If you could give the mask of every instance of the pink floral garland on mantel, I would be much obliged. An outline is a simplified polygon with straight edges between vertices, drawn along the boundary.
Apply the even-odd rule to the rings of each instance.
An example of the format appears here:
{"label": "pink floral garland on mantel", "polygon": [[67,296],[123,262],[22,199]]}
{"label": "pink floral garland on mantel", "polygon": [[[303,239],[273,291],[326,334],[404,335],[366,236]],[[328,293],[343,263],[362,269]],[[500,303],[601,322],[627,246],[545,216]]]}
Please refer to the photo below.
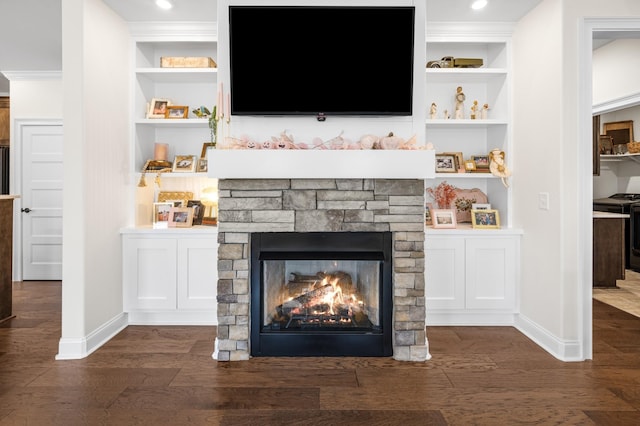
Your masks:
{"label": "pink floral garland on mantel", "polygon": [[225,149],[293,149],[344,150],[366,150],[371,149],[400,150],[416,150],[425,148],[416,146],[417,139],[415,135],[407,140],[394,135],[392,132],[385,136],[381,137],[370,134],[363,135],[356,143],[342,136],[342,132],[337,136],[331,139],[324,141],[319,138],[314,138],[311,145],[303,142],[299,143],[294,142],[293,136],[288,135],[286,131],[281,133],[279,137],[272,136],[270,140],[265,141],[261,143],[253,140],[246,136],[240,138],[228,137],[225,138],[225,146],[218,146],[218,148]]}

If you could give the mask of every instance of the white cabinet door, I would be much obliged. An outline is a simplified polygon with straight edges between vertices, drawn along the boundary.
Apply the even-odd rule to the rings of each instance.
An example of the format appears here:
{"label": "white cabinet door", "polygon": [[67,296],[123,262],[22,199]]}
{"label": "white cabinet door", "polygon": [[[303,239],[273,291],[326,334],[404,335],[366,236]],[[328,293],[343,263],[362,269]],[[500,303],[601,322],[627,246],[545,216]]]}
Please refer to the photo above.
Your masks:
{"label": "white cabinet door", "polygon": [[217,307],[216,297],[217,291],[217,255],[218,245],[216,237],[205,239],[182,239],[178,241],[177,263],[178,289],[177,309],[197,309],[212,312],[216,317]]}
{"label": "white cabinet door", "polygon": [[518,245],[515,238],[467,238],[466,243],[466,309],[515,309],[515,294],[517,274]]}
{"label": "white cabinet door", "polygon": [[425,293],[427,310],[434,309],[461,309],[465,307],[465,238],[447,237],[443,238],[427,236],[425,243],[425,273],[426,289]]}
{"label": "white cabinet door", "polygon": [[176,261],[177,239],[167,238],[137,238],[125,237],[123,244],[123,276],[124,308],[125,312],[148,309],[176,309]]}

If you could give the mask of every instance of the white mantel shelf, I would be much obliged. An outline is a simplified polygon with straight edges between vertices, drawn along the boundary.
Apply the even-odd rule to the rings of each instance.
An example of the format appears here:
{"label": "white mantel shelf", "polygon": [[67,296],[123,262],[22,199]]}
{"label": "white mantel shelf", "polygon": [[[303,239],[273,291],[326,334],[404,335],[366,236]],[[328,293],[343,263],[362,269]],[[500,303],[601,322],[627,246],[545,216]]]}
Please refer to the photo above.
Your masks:
{"label": "white mantel shelf", "polygon": [[241,149],[235,150],[209,149],[208,154],[208,177],[223,179],[247,179],[262,178],[285,179],[297,178],[302,179],[341,178],[414,179],[429,179],[435,177],[435,150],[257,150]]}

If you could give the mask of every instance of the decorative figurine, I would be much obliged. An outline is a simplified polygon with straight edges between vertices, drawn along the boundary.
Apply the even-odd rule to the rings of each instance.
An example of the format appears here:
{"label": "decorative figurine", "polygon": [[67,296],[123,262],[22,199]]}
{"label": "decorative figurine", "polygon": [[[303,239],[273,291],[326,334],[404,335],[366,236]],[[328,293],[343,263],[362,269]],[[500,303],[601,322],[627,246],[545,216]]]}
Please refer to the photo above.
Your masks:
{"label": "decorative figurine", "polygon": [[486,119],[488,118],[488,114],[489,106],[487,103],[485,103],[481,111],[480,116],[481,119]]}
{"label": "decorative figurine", "polygon": [[511,175],[511,171],[507,167],[504,160],[505,156],[505,153],[499,149],[493,149],[490,153],[490,164],[489,168],[491,173],[496,176],[500,177],[504,186],[508,188],[506,180]]}
{"label": "decorative figurine", "polygon": [[470,117],[471,119],[475,119],[477,118],[478,106],[478,101],[476,100],[474,100],[471,108]]}
{"label": "decorative figurine", "polygon": [[464,102],[466,99],[466,97],[461,86],[458,86],[456,90],[455,101],[455,119],[463,119],[464,117]]}
{"label": "decorative figurine", "polygon": [[430,109],[430,117],[431,119],[435,119],[437,114],[437,107],[436,103],[432,103]]}

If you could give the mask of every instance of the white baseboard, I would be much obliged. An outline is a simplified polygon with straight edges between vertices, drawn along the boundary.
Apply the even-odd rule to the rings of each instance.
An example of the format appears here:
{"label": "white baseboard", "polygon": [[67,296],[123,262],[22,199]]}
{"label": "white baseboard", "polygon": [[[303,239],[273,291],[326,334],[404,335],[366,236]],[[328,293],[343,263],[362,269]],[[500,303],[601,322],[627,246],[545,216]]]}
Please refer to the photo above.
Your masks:
{"label": "white baseboard", "polygon": [[502,313],[494,311],[490,312],[481,312],[459,311],[446,310],[441,312],[428,310],[426,316],[426,324],[427,328],[430,326],[513,326],[516,314],[509,312]]}
{"label": "white baseboard", "polygon": [[520,314],[516,317],[515,326],[518,330],[542,348],[561,361],[570,362],[578,362],[586,360],[582,353],[580,342],[577,340],[568,340],[560,339],[525,316]]}
{"label": "white baseboard", "polygon": [[121,313],[85,337],[75,338],[68,338],[62,337],[60,340],[58,353],[55,358],[57,360],[66,360],[81,359],[86,357],[99,348],[128,326],[128,319],[126,313]]}
{"label": "white baseboard", "polygon": [[210,310],[202,311],[132,311],[128,313],[128,325],[184,325],[189,326],[217,325],[217,314]]}

